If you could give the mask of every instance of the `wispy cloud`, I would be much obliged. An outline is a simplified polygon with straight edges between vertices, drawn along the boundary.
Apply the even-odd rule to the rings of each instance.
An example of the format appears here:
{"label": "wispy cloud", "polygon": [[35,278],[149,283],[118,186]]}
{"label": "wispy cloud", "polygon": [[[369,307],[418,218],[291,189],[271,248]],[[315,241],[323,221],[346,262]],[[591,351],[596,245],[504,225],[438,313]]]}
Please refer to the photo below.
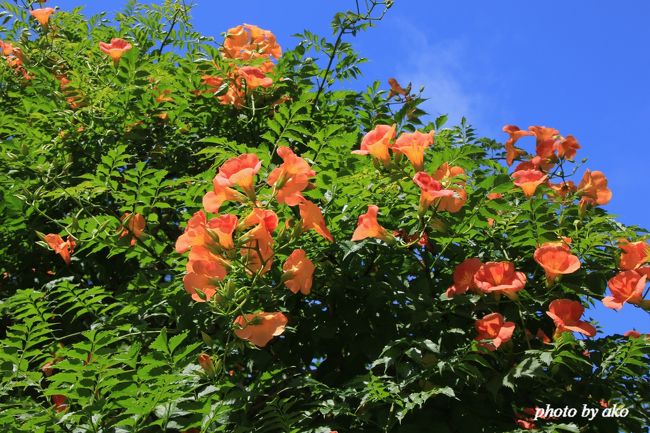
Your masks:
{"label": "wispy cloud", "polygon": [[461,40],[445,40],[432,42],[429,35],[424,31],[413,27],[410,23],[397,19],[391,23],[398,28],[402,40],[400,45],[408,48],[401,57],[402,61],[396,68],[398,81],[404,85],[411,81],[414,90],[419,90],[420,86],[424,86],[423,94],[428,100],[423,104],[423,108],[434,117],[443,114],[448,114],[450,124],[458,123],[464,115],[472,124],[478,127],[485,125],[484,119],[487,108],[487,101],[485,96],[477,92],[471,92],[468,88],[467,82],[471,80],[471,76],[463,65],[467,52],[465,43]]}

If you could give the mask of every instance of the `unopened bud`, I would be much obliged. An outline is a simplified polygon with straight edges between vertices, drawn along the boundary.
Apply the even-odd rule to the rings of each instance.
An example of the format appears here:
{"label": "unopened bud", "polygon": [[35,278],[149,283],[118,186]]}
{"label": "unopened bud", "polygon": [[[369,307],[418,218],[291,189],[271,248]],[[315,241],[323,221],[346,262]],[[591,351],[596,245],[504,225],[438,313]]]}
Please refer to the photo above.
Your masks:
{"label": "unopened bud", "polygon": [[198,362],[208,377],[214,377],[216,373],[216,369],[214,363],[212,359],[209,355],[205,353],[201,353],[198,357]]}

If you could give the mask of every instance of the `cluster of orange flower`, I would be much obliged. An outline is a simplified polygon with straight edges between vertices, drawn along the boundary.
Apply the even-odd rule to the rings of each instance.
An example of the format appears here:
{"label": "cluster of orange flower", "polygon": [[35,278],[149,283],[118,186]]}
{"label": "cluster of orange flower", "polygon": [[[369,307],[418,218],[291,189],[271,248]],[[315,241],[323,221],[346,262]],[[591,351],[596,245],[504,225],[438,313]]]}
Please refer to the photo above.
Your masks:
{"label": "cluster of orange flower", "polygon": [[[395,140],[396,125],[379,125],[364,135],[359,149],[352,152],[354,154],[369,155],[379,164],[388,167],[393,163],[389,151],[393,152],[397,161],[404,155],[413,166],[416,172],[413,180],[421,190],[419,206],[419,214],[424,214],[432,206],[438,211],[446,211],[452,213],[459,212],[467,200],[467,194],[465,188],[465,172],[463,168],[443,163],[431,174],[424,172],[424,152],[434,143],[434,131],[423,133],[418,131],[411,133],[403,133]],[[353,235],[352,240],[360,240],[370,237],[378,238],[387,241],[394,240],[394,235],[377,223],[378,207],[374,205],[369,205],[367,213],[359,217],[358,226]]]}
{"label": "cluster of orange flower", "polygon": [[[399,157],[404,154],[416,170],[413,180],[421,189],[419,213],[424,214],[433,204],[438,211],[458,212],[467,200],[464,178],[465,173],[462,168],[444,163],[431,175],[423,171],[425,151],[433,144],[434,133],[403,133],[395,141],[396,125],[378,125],[363,137],[360,148],[354,154],[369,155],[378,163],[388,168],[392,163],[389,150]],[[537,137],[536,156],[518,165],[513,176],[514,184],[522,188],[526,196],[532,196],[539,185],[548,181],[548,173],[561,159],[572,160],[580,146],[573,136],[561,137],[556,129],[535,126],[524,132],[515,126],[506,126],[503,130],[511,135],[506,144],[507,163],[511,166],[517,156],[526,153],[513,145],[522,136],[533,136]],[[450,298],[470,291],[477,294],[492,293],[499,298],[502,294],[514,300],[527,283],[525,273],[516,271],[512,262],[482,262],[477,258],[469,258],[457,266],[453,274],[454,283],[445,293]],[[650,260],[650,247],[642,242],[621,244],[624,251],[621,261],[623,271],[608,283],[613,296],[603,299],[604,304],[618,309],[624,301],[644,306],[650,302],[641,300],[650,266],[640,266]],[[562,241],[546,243],[535,249],[534,260],[545,270],[547,285],[551,285],[562,275],[574,273],[580,268],[580,261],[570,250],[571,239],[565,237]],[[591,324],[580,320],[585,309],[580,302],[567,299],[558,299],[551,302],[547,315],[552,318],[556,326],[556,335],[568,331],[579,332],[593,337],[597,331]],[[580,206],[606,204],[612,196],[602,173],[587,170],[578,188],[570,181],[550,186],[560,195],[579,192],[581,196]],[[511,338],[515,325],[508,321],[499,313],[491,313],[476,322],[478,344],[492,351]],[[360,216],[352,240],[356,241],[371,237],[393,242],[400,232],[392,233],[377,222],[379,207],[369,204],[367,213]],[[488,199],[502,199],[502,194],[489,194]],[[545,341],[549,340],[540,329],[538,336]]]}
{"label": "cluster of orange flower", "polygon": [[573,194],[578,193],[580,197],[580,207],[583,208],[588,205],[603,205],[608,203],[612,196],[611,190],[607,187],[607,180],[602,172],[586,170],[577,188],[573,181],[563,179],[558,183],[550,183],[549,178],[550,172],[559,161],[564,160],[573,161],[580,146],[573,136],[562,137],[557,129],[540,126],[532,126],[525,130],[513,125],[505,125],[502,130],[510,135],[505,144],[506,152],[506,162],[510,166],[518,156],[525,154],[527,152],[515,147],[515,143],[524,136],[536,136],[536,155],[529,160],[522,162],[516,166],[513,174],[514,184],[521,188],[527,197],[533,196],[538,187],[543,184],[547,184],[558,196],[563,197]]}
{"label": "cluster of orange flower", "polygon": [[[280,222],[276,213],[257,200],[255,178],[262,164],[255,154],[244,154],[226,161],[213,179],[213,189],[202,198],[205,211],[217,215],[209,220],[203,210],[194,213],[175,245],[179,253],[190,252],[183,285],[194,301],[203,302],[217,299],[220,286],[237,261],[251,275],[261,275],[269,271],[274,259],[274,233]],[[396,125],[378,125],[364,136],[355,154],[370,155],[378,166],[388,167],[405,156],[416,171],[412,181],[420,188],[419,214],[423,215],[432,207],[437,211],[458,212],[467,201],[464,168],[443,163],[431,174],[424,171],[424,153],[434,144],[434,131],[403,133],[396,138]],[[559,197],[579,193],[581,207],[607,203],[612,197],[602,172],[587,170],[578,186],[563,178],[560,184],[550,183],[551,170],[564,160],[573,160],[580,146],[573,136],[562,137],[556,129],[532,125],[527,131],[509,124],[502,129],[510,136],[506,143],[506,162],[510,166],[524,151],[514,145],[523,136],[536,136],[536,155],[517,165],[512,176],[514,183],[530,198],[540,184],[547,184]],[[271,87],[273,80],[266,75],[272,72],[282,52],[273,33],[253,25],[243,24],[227,31],[222,50],[223,59],[230,64],[224,76],[203,75],[201,80],[223,103],[242,107],[248,90]],[[280,147],[277,152],[284,162],[269,174],[266,183],[272,188],[271,197],[279,203],[298,207],[301,220],[294,233],[299,234],[312,229],[329,241],[333,240],[318,206],[301,195],[316,174],[307,162],[287,147]],[[510,262],[483,262],[477,258],[469,258],[457,266],[453,274],[454,283],[445,293],[450,297],[467,293],[504,295],[514,300],[526,284],[526,276]],[[643,242],[622,242],[621,273],[608,282],[612,295],[602,300],[607,307],[620,309],[625,302],[646,306],[642,294],[650,268],[650,247]],[[239,315],[234,321],[235,335],[260,347],[283,332],[288,320],[282,312],[259,312]],[[573,273],[580,268],[579,258],[570,252],[569,239],[562,242],[544,244],[535,250],[534,259],[544,269],[549,287],[562,275]],[[315,266],[302,249],[295,249],[284,262],[282,281],[293,293],[310,294]],[[594,327],[580,319],[585,308],[577,301],[558,299],[551,302],[547,313],[556,324],[556,334],[572,330],[593,337]],[[477,340],[481,346],[494,350],[512,337],[515,326],[499,313],[491,313],[476,322]],[[396,235],[377,223],[378,207],[369,204],[367,213],[360,216],[351,240],[356,241],[371,237],[393,243]],[[143,215],[126,213],[121,219],[120,238],[127,238],[132,247],[143,234],[146,223]],[[76,242],[69,236],[65,242],[58,234],[47,234],[44,241],[69,264]],[[99,42],[100,50],[110,56],[116,66],[132,45],[122,38],[113,38],[109,43]],[[251,208],[242,220],[234,214],[219,214],[220,207],[227,201],[247,203]],[[22,67],[22,52],[10,44],[0,42],[4,57],[15,67]],[[31,12],[43,28],[47,28],[53,8],[42,8]],[[408,94],[394,81],[389,97]],[[58,76],[62,90],[69,84],[68,77]],[[501,198],[501,194],[490,194],[489,199]]]}
{"label": "cluster of orange flower", "polygon": [[607,282],[612,296],[603,297],[603,304],[609,308],[620,310],[625,302],[646,308],[650,308],[650,300],[643,300],[643,292],[647,282],[647,278],[650,274],[650,265],[646,265],[650,260],[650,245],[643,241],[634,242],[630,242],[626,240],[621,240],[619,245],[622,250],[619,266],[621,271]]}
{"label": "cluster of orange flower", "polygon": [[[275,66],[270,58],[279,59],[282,51],[275,37],[271,32],[250,24],[243,24],[227,30],[222,52],[223,59],[228,62],[227,70],[219,75],[202,75],[202,83],[207,86],[210,92],[216,94],[221,104],[240,107],[245,103],[247,91],[251,91],[260,87],[265,88],[272,86],[273,80],[267,75],[273,72]],[[259,59],[264,60],[261,64]]]}
{"label": "cluster of orange flower", "polygon": [[6,61],[9,67],[17,73],[21,74],[25,80],[30,80],[31,77],[23,65],[24,63],[24,56],[21,48],[15,47],[10,43],[0,40],[0,49],[2,52],[2,56]]}
{"label": "cluster of orange flower", "polygon": [[[176,249],[180,254],[190,251],[186,274],[183,280],[185,288],[197,303],[219,298],[218,290],[221,283],[236,263],[242,264],[246,272],[252,275],[262,275],[269,271],[275,256],[273,235],[279,223],[278,215],[272,210],[264,207],[257,197],[255,178],[262,164],[255,154],[244,154],[227,161],[221,166],[213,180],[213,189],[202,198],[205,211],[218,215],[208,220],[203,210],[196,212],[189,220],[184,232],[176,241]],[[277,152],[284,162],[270,172],[266,182],[272,189],[270,199],[289,206],[298,206],[301,220],[294,233],[298,235],[312,229],[331,243],[333,238],[326,226],[322,213],[318,206],[304,197],[302,192],[310,186],[310,179],[316,175],[307,162],[287,147],[280,147]],[[234,322],[236,335],[258,346],[265,346],[273,337],[281,334],[288,320],[282,312],[260,312],[238,316]],[[282,281],[289,290],[306,295],[310,293],[315,268],[303,249],[295,249],[284,262]],[[241,221],[235,214],[218,214],[225,201],[243,202],[251,206],[247,214]]]}
{"label": "cluster of orange flower", "polygon": [[[2,51],[2,55],[6,60],[10,68],[22,75],[25,80],[29,80],[32,78],[24,67],[24,57],[20,48],[15,47],[10,43],[4,42],[0,40],[0,48]],[[48,29],[50,16],[55,12],[55,8],[38,8],[30,10],[30,14],[40,25],[44,29]]]}
{"label": "cluster of orange flower", "polygon": [[[121,226],[118,232],[120,238],[127,238],[131,246],[135,246],[137,239],[141,238],[144,232],[146,225],[146,221],[143,215],[138,213],[132,214],[126,211],[120,219]],[[76,241],[72,236],[68,235],[65,241],[59,234],[50,233],[42,237],[43,241],[56,253],[60,255],[66,264],[70,265],[72,255],[76,246]]]}
{"label": "cluster of orange flower", "polygon": [[[447,290],[446,295],[451,297],[465,293],[469,291],[479,294],[487,294],[492,293],[498,297],[502,294],[516,300],[518,291],[523,290],[526,283],[525,273],[516,271],[514,264],[510,262],[491,262],[483,263],[477,258],[468,258],[455,268],[453,275],[453,285]],[[537,248],[534,254],[534,259],[545,271],[548,284],[552,284],[560,275],[573,273],[579,269],[580,263],[577,257],[571,254],[566,241],[554,243],[547,243]],[[589,336],[595,335],[596,331],[590,324],[579,320],[585,308],[578,302],[565,299],[559,299],[551,302],[547,314],[554,320],[556,327],[556,335],[569,330],[579,332]],[[476,329],[478,334],[476,338],[480,345],[491,350],[497,349],[501,344],[510,340],[515,327],[514,323],[505,321],[504,317],[499,313],[491,313],[476,322]]]}

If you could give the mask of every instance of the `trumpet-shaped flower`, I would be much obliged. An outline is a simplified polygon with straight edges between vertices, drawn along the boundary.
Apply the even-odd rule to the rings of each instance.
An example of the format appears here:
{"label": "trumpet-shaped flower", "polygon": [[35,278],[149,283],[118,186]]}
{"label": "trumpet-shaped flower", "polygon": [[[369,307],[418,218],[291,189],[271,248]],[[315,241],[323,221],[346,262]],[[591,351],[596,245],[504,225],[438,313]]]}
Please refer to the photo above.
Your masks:
{"label": "trumpet-shaped flower", "polygon": [[570,135],[554,143],[559,157],[569,160],[573,160],[575,157],[578,149],[582,148],[581,147],[575,138],[571,135]]}
{"label": "trumpet-shaped flower", "polygon": [[250,66],[245,66],[237,69],[236,74],[238,80],[243,79],[245,82],[247,89],[253,90],[259,87],[268,88],[273,84],[273,80],[269,77],[267,77],[262,69],[258,67]]}
{"label": "trumpet-shaped flower", "polygon": [[467,200],[467,194],[465,190],[465,182],[464,180],[465,172],[463,168],[458,166],[451,166],[446,161],[433,173],[432,177],[441,183],[445,189],[455,192],[450,196],[444,196],[434,201],[434,205],[438,211],[446,211],[452,213],[456,213],[463,207]]}
{"label": "trumpet-shaped flower", "polygon": [[60,235],[56,234],[48,234],[44,236],[44,241],[53,249],[55,253],[60,254],[65,263],[69,265],[71,261],[71,255],[73,254],[76,244],[74,240],[71,236],[67,236],[66,241],[64,241]]}
{"label": "trumpet-shaped flower", "polygon": [[395,78],[389,78],[388,81],[390,88],[389,93],[387,97],[389,100],[395,96],[401,96],[406,97],[410,90],[410,85],[405,89],[401,86]]}
{"label": "trumpet-shaped flower", "polygon": [[50,16],[55,12],[55,8],[37,8],[39,9],[34,9],[30,11],[30,15],[36,19],[43,28],[47,27],[49,23]]}
{"label": "trumpet-shaped flower", "polygon": [[255,154],[243,154],[239,156],[228,160],[219,168],[217,176],[226,180],[222,183],[228,187],[239,186],[251,198],[255,198],[254,181],[255,176],[261,167],[262,163]]}
{"label": "trumpet-shaped flower", "polygon": [[292,206],[297,205],[305,199],[302,195],[302,191],[309,185],[309,179],[317,175],[303,158],[299,157],[288,147],[280,147],[277,151],[278,155],[283,159],[283,163],[272,171],[269,175],[267,183],[274,187],[277,201]]}
{"label": "trumpet-shaped flower", "polygon": [[123,226],[120,234],[120,238],[126,237],[130,236],[130,245],[133,246],[135,245],[137,241],[142,235],[146,226],[146,221],[143,215],[138,213],[132,214],[130,212],[126,212],[121,218],[120,220]]}
{"label": "trumpet-shaped flower", "polygon": [[428,133],[422,133],[418,131],[411,133],[402,133],[397,139],[393,145],[392,150],[403,154],[407,157],[417,172],[422,171],[424,167],[424,152],[433,144],[434,138],[434,132],[433,130]]}
{"label": "trumpet-shaped flower", "polygon": [[371,237],[381,239],[388,242],[395,238],[383,227],[378,223],[377,218],[379,208],[375,205],[369,205],[367,212],[359,217],[357,227],[354,232],[352,237],[352,241],[356,241]]}
{"label": "trumpet-shaped flower", "polygon": [[396,131],[396,125],[377,125],[374,129],[366,134],[361,141],[360,149],[352,152],[353,154],[366,155],[370,155],[374,158],[382,162],[387,167],[390,163],[390,159],[389,150],[392,145],[392,140],[394,139]]}
{"label": "trumpet-shaped flower", "polygon": [[222,105],[232,105],[238,108],[244,105],[245,99],[245,93],[241,87],[233,80],[233,76],[227,79],[219,76],[203,75],[201,78],[201,82],[208,87],[210,92],[215,94]]}
{"label": "trumpet-shaped flower", "polygon": [[535,192],[538,186],[546,182],[548,176],[544,173],[534,169],[529,170],[523,170],[517,171],[512,174],[512,178],[514,179],[514,184],[522,189],[522,190],[527,197],[531,197]]}
{"label": "trumpet-shaped flower", "polygon": [[642,334],[636,330],[634,329],[626,331],[623,335],[626,337],[631,338],[641,338]]}
{"label": "trumpet-shaped flower", "polygon": [[456,193],[455,191],[448,189],[444,189],[442,184],[432,176],[424,172],[417,172],[412,180],[420,187],[421,191],[419,206],[419,212],[423,213],[438,199],[445,197],[454,197]]}
{"label": "trumpet-shaped flower", "polygon": [[281,335],[284,331],[289,319],[281,312],[272,313],[264,312],[259,313],[240,315],[235,319],[234,323],[236,327],[234,332],[239,339],[247,340],[259,347],[265,347],[273,337]]}
{"label": "trumpet-shaped flower", "polygon": [[315,268],[311,260],[306,255],[305,251],[301,249],[295,249],[284,263],[283,268],[284,273],[282,277],[283,282],[291,292],[296,293],[300,292],[304,295],[309,295],[311,290],[313,275]]}
{"label": "trumpet-shaped flower", "polygon": [[267,209],[258,208],[254,208],[248,216],[244,219],[243,224],[244,227],[248,227],[255,226],[261,224],[265,227],[268,232],[271,233],[275,230],[278,225],[279,221],[277,214],[273,210]]}
{"label": "trumpet-shaped flower", "polygon": [[244,201],[245,196],[231,187],[234,184],[226,177],[217,175],[213,179],[213,190],[208,192],[203,196],[202,203],[206,211],[213,213],[217,213],[225,201]]}
{"label": "trumpet-shaped flower", "polygon": [[515,144],[521,137],[534,135],[534,133],[530,131],[522,130],[518,127],[514,125],[505,125],[502,130],[509,135],[509,137],[505,144],[506,154],[506,164],[511,167],[516,157],[525,153],[526,152],[515,147]]}
{"label": "trumpet-shaped flower", "polygon": [[634,270],[627,270],[619,273],[608,281],[608,286],[611,292],[611,296],[604,297],[602,301],[605,306],[616,310],[620,310],[626,302],[631,304],[638,305],[645,304],[648,302],[643,300],[643,291],[646,285],[647,274],[641,273]]}
{"label": "trumpet-shaped flower", "polygon": [[19,49],[15,47],[11,43],[0,40],[0,48],[2,52],[2,55],[6,57],[13,55],[17,57],[23,57],[17,55],[21,53],[20,52]]}
{"label": "trumpet-shaped flower", "polygon": [[195,246],[202,246],[211,243],[211,238],[206,230],[206,226],[207,222],[205,213],[202,211],[197,211],[188,221],[183,234],[179,236],[175,245],[176,251],[180,254],[182,254]]}
{"label": "trumpet-shaped flower", "polygon": [[237,225],[238,219],[235,215],[225,214],[211,219],[206,226],[217,235],[221,247],[225,249],[230,249],[234,248],[233,233]]}
{"label": "trumpet-shaped flower", "polygon": [[304,231],[312,229],[330,242],[334,242],[334,239],[327,227],[322,213],[319,207],[309,200],[304,200],[299,205],[302,227]]}
{"label": "trumpet-shaped flower", "polygon": [[260,272],[262,275],[270,270],[274,253],[273,250],[273,239],[270,233],[264,224],[260,223],[243,236],[245,242],[241,249],[241,253],[244,258],[244,261],[249,272]]}
{"label": "trumpet-shaped flower", "polygon": [[588,205],[602,205],[606,204],[611,200],[612,194],[611,190],[607,186],[608,183],[606,178],[602,172],[586,170],[578,186],[578,192],[581,196],[580,205],[583,208]]}
{"label": "trumpet-shaped flower", "polygon": [[474,276],[483,264],[479,258],[470,258],[465,260],[456,267],[453,274],[453,285],[447,289],[446,293],[447,297],[452,297],[457,295],[466,293],[469,289],[478,289],[474,281]]}
{"label": "trumpet-shaped flower", "polygon": [[549,186],[553,192],[556,197],[561,197],[563,198],[575,193],[578,190],[574,182],[570,180],[566,181],[555,183],[549,183]]}
{"label": "trumpet-shaped flower", "polygon": [[213,377],[216,373],[216,368],[211,356],[206,353],[200,353],[197,359],[199,364],[208,377]]}
{"label": "trumpet-shaped flower", "polygon": [[232,59],[248,60],[262,57],[279,59],[282,54],[282,50],[275,37],[270,31],[262,29],[258,26],[247,24],[243,24],[227,30],[225,40],[223,46],[223,51],[224,57]]}
{"label": "trumpet-shaped flower", "polygon": [[216,293],[219,284],[225,277],[227,273],[225,262],[221,257],[214,254],[207,248],[203,246],[195,246],[190,252],[189,259],[187,265],[187,273],[183,280],[184,286],[186,291],[191,294],[192,299],[198,302],[204,302],[211,299]]}
{"label": "trumpet-shaped flower", "polygon": [[487,293],[504,294],[512,299],[517,299],[517,292],[523,289],[526,283],[526,277],[524,273],[516,271],[513,263],[509,262],[487,262],[481,266],[474,276],[474,283],[482,292]]}
{"label": "trumpet-shaped flower", "polygon": [[592,338],[596,333],[596,329],[590,323],[580,320],[585,308],[580,302],[567,299],[556,299],[550,303],[547,315],[552,318],[556,326],[555,337],[562,333],[571,331],[581,333]]}
{"label": "trumpet-shaped flower", "polygon": [[620,257],[620,268],[623,270],[629,270],[636,269],[650,261],[650,246],[646,241],[630,242],[626,240],[621,240],[619,243],[619,247],[623,250]]}
{"label": "trumpet-shaped flower", "polygon": [[476,321],[475,326],[477,333],[475,340],[479,342],[479,346],[483,347],[491,351],[498,349],[502,344],[511,340],[516,325],[512,322],[506,322],[503,316],[499,313],[491,313]]}
{"label": "trumpet-shaped flower", "polygon": [[549,284],[555,281],[558,276],[573,273],[580,268],[580,262],[577,256],[570,254],[570,248],[565,244],[560,242],[558,243],[547,243],[537,248],[534,254],[534,258],[537,263],[544,268],[547,280]]}
{"label": "trumpet-shaped flower", "polygon": [[60,413],[65,411],[69,408],[69,404],[67,402],[67,397],[64,395],[58,394],[54,394],[56,395],[52,395],[51,399],[54,406],[55,411]]}
{"label": "trumpet-shaped flower", "polygon": [[132,48],[131,44],[125,40],[120,38],[112,38],[110,43],[100,42],[99,45],[101,51],[109,55],[112,59],[115,65],[117,65],[124,54]]}
{"label": "trumpet-shaped flower", "polygon": [[541,126],[530,126],[528,129],[536,136],[536,154],[545,159],[552,158],[554,154],[556,137],[559,135],[559,131],[553,128]]}

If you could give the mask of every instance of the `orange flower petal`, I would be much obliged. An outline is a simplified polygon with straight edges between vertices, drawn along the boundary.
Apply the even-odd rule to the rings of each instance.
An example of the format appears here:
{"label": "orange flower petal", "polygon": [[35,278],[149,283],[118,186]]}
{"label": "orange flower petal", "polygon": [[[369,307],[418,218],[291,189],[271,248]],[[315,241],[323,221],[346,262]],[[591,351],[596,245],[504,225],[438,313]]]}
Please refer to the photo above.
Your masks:
{"label": "orange flower petal", "polygon": [[235,319],[234,323],[237,327],[234,332],[241,339],[247,340],[259,347],[265,347],[271,339],[275,336],[281,335],[284,331],[288,320],[284,314],[280,312],[273,313],[261,312],[262,313],[248,314],[243,316],[239,316]]}
{"label": "orange flower petal", "polygon": [[283,268],[284,272],[283,279],[285,285],[294,293],[300,292],[304,295],[310,294],[313,275],[315,268],[312,262],[306,255],[305,251],[301,249],[295,249],[284,263]]}
{"label": "orange flower petal", "polygon": [[556,335],[563,332],[572,331],[581,333],[592,338],[596,333],[596,329],[590,324],[580,320],[585,308],[580,302],[567,299],[557,299],[550,303],[547,315],[552,318],[556,326]]}
{"label": "orange flower petal", "polygon": [[392,145],[391,141],[394,139],[396,130],[396,125],[377,125],[374,129],[366,134],[361,141],[360,149],[352,152],[353,154],[368,155],[368,154],[380,161],[387,167],[390,163],[390,159],[389,150]]}
{"label": "orange flower petal", "polygon": [[369,237],[381,239],[387,241],[389,241],[393,239],[392,235],[383,227],[378,223],[377,218],[379,208],[375,205],[369,205],[367,212],[359,217],[357,227],[354,232],[352,237],[352,241],[358,241]]}
{"label": "orange flower petal", "polygon": [[534,254],[535,261],[543,267],[545,271],[548,282],[554,281],[558,275],[562,275],[574,273],[580,268],[580,262],[577,256],[570,254],[570,250],[568,246],[562,243],[548,243],[537,248]]}
{"label": "orange flower petal", "polygon": [[477,332],[476,341],[480,341],[479,345],[486,348],[491,351],[498,349],[503,343],[508,342],[511,338],[515,328],[515,324],[512,322],[506,322],[503,316],[499,313],[491,313],[476,321],[475,326]]}
{"label": "orange flower petal", "polygon": [[55,8],[41,8],[37,9],[30,10],[31,17],[32,15],[39,23],[43,27],[47,27],[49,23],[50,16],[55,12]]}
{"label": "orange flower petal", "polygon": [[514,179],[514,184],[522,189],[522,190],[527,197],[531,197],[535,192],[538,186],[546,182],[548,176],[542,172],[537,170],[525,170],[517,171],[512,174],[512,178]]}
{"label": "orange flower petal", "polygon": [[331,243],[335,240],[326,226],[325,220],[319,207],[315,204],[308,200],[304,200],[299,204],[299,208],[303,230],[308,230],[312,229],[322,236]]}
{"label": "orange flower petal", "polygon": [[406,156],[414,167],[416,171],[422,171],[424,164],[424,153],[428,147],[432,146],[434,139],[434,131],[425,134],[418,131],[411,133],[402,133],[397,139],[393,145],[392,150],[406,155]]}

